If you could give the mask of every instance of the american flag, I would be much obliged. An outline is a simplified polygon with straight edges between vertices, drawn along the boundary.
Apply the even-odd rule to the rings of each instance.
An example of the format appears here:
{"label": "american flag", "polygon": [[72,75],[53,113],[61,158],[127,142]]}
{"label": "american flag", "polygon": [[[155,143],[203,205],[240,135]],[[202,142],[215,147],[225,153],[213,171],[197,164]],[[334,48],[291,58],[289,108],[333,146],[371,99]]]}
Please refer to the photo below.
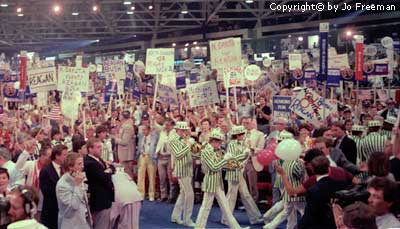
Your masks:
{"label": "american flag", "polygon": [[55,105],[48,114],[48,116],[47,114],[48,119],[53,120],[60,120],[61,118],[61,107],[59,105]]}

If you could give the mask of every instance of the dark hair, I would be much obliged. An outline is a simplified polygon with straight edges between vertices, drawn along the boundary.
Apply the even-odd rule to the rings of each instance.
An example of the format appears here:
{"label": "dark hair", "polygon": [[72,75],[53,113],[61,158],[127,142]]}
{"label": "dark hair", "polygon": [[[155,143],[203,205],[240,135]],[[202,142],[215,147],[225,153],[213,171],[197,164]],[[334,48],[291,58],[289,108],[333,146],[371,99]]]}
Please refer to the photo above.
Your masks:
{"label": "dark hair", "polygon": [[311,161],[312,168],[315,175],[323,175],[328,174],[329,170],[330,163],[327,157],[323,156],[319,156],[315,158]]}
{"label": "dark hair", "polygon": [[75,134],[72,138],[72,148],[73,152],[79,152],[77,151],[81,150],[82,146],[83,146],[87,143],[86,142],[83,136],[79,134]]}
{"label": "dark hair", "polygon": [[59,144],[57,145],[52,148],[51,159],[53,162],[56,158],[56,156],[58,156],[62,154],[62,150],[63,151],[68,149],[65,145]]}
{"label": "dark hair", "polygon": [[0,174],[6,174],[8,178],[9,180],[10,178],[10,176],[7,169],[5,168],[0,167]]}
{"label": "dark hair", "polygon": [[205,123],[203,122],[209,122],[207,123],[211,124],[210,120],[207,118],[205,118],[201,120],[200,123],[201,124]]}
{"label": "dark hair", "polygon": [[369,175],[374,175],[378,177],[384,177],[388,175],[389,173],[389,165],[390,167],[389,157],[383,152],[373,152],[370,156],[369,160],[368,161],[368,171]]}
{"label": "dark hair", "polygon": [[30,135],[34,138],[39,134],[40,131],[41,133],[41,128],[34,128],[34,129],[30,131]]}
{"label": "dark hair", "polygon": [[124,119],[129,119],[130,117],[130,112],[128,111],[123,111],[121,114]]}
{"label": "dark hair", "polygon": [[393,203],[396,201],[397,197],[397,188],[398,188],[396,183],[385,177],[375,177],[370,182],[369,181],[368,188],[372,188],[376,190],[380,190],[383,191],[384,199],[385,201],[389,203]]}
{"label": "dark hair", "polygon": [[309,131],[312,131],[312,127],[308,124],[304,123],[302,125],[301,123],[298,127],[299,132],[301,129],[305,129]]}
{"label": "dark hair", "polygon": [[326,127],[322,127],[317,129],[313,132],[313,137],[315,138],[322,137],[325,132],[331,129]]}
{"label": "dark hair", "polygon": [[[37,207],[39,200],[38,190],[35,188],[31,186],[24,185],[22,186],[18,186],[10,191],[10,194],[15,194],[20,196],[23,200],[24,211],[27,216],[29,216],[29,212],[25,209],[27,204],[31,204],[34,203]],[[33,208],[33,206],[30,206],[30,208]]]}
{"label": "dark hair", "polygon": [[312,149],[311,149],[307,151],[306,152],[304,157],[304,161],[309,163],[315,158],[319,156],[324,156],[324,154],[321,150],[314,148]]}
{"label": "dark hair", "polygon": [[316,144],[317,143],[325,143],[326,147],[329,148],[333,146],[333,144],[332,140],[322,137],[318,137],[318,139],[317,137],[314,143]]}
{"label": "dark hair", "polygon": [[169,118],[168,117],[165,121],[165,124],[167,124],[167,123],[173,126],[175,126],[175,121],[173,119]]}
{"label": "dark hair", "polygon": [[96,129],[96,136],[101,133],[106,132],[107,132],[107,128],[105,126],[101,125],[99,126],[97,126]]}
{"label": "dark hair", "polygon": [[54,136],[58,134],[61,134],[60,130],[55,128],[54,127],[51,131],[51,138],[52,140]]}
{"label": "dark hair", "polygon": [[45,156],[47,154],[47,150],[51,149],[51,146],[49,145],[42,145],[39,151],[39,156]]}
{"label": "dark hair", "polygon": [[345,126],[345,124],[343,122],[337,121],[332,123],[332,127],[335,126],[340,128],[341,130],[346,131]]}
{"label": "dark hair", "polygon": [[347,206],[343,209],[343,223],[347,226],[352,228],[361,229],[377,229],[376,220],[375,214],[374,213],[372,209],[366,204],[362,202],[356,202],[352,204]]}

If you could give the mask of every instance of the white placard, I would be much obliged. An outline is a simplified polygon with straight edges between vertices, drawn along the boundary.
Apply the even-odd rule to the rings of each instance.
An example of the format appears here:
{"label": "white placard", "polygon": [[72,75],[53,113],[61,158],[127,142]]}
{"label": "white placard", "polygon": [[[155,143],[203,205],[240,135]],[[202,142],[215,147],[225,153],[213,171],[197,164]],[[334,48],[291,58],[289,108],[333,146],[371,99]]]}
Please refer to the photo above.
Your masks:
{"label": "white placard", "polygon": [[174,71],[174,52],[175,52],[174,48],[159,48],[157,49],[147,49],[146,54],[146,63],[145,74],[155,75],[160,74],[164,72],[170,72]]}
{"label": "white placard", "polygon": [[48,67],[50,68],[29,69],[27,73],[28,77],[28,83],[31,93],[44,92],[57,89],[57,83],[56,68],[54,67]]}
{"label": "white placard", "polygon": [[187,89],[189,99],[189,103],[191,108],[202,106],[211,105],[217,103],[219,103],[219,98],[216,83],[215,81],[205,81],[207,82],[203,82],[194,84],[190,84]]}
{"label": "white placard", "polygon": [[242,66],[241,42],[241,38],[228,38],[226,39],[218,40],[214,41],[210,41],[210,45],[211,63],[213,69]]}
{"label": "white placard", "polygon": [[[89,90],[89,68],[75,67],[59,66],[59,76],[57,88],[59,91],[63,91],[63,98],[65,93],[70,93],[71,93],[75,91],[80,92],[88,92]],[[70,98],[72,95],[70,94]]]}
{"label": "white placard", "polygon": [[[126,73],[125,64],[124,60],[123,60],[117,59],[119,60],[107,60],[103,62],[103,70],[106,75],[115,75],[115,79],[122,80],[124,80],[126,77]],[[112,78],[114,77],[109,77]]]}
{"label": "white placard", "polygon": [[259,66],[252,64],[254,65],[249,65],[245,68],[244,73],[245,78],[248,80],[253,81],[257,80],[261,75],[262,74],[261,70]]}
{"label": "white placard", "polygon": [[302,69],[302,55],[300,54],[289,54],[289,70],[292,71],[298,69]]}

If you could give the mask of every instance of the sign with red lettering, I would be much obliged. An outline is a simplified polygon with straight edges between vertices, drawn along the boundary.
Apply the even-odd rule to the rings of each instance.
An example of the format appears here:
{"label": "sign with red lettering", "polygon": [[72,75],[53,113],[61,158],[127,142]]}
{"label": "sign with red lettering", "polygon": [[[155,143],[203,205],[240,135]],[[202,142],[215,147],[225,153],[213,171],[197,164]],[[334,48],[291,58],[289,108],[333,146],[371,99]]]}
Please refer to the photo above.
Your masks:
{"label": "sign with red lettering", "polygon": [[210,41],[210,45],[211,63],[213,69],[220,69],[234,67],[242,66],[241,42],[241,38],[229,38],[225,39],[213,41]]}

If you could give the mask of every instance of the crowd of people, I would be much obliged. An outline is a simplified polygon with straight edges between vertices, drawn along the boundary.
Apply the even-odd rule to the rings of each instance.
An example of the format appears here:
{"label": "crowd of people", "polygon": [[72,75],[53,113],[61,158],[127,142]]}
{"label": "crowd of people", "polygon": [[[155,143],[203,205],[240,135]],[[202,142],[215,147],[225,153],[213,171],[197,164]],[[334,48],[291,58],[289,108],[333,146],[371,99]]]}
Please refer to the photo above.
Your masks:
{"label": "crowd of people", "polygon": [[[4,110],[0,124],[0,228],[14,228],[13,224],[21,222],[46,228],[139,228],[139,218],[143,200],[163,202],[175,205],[170,217],[171,222],[188,227],[206,228],[209,215],[215,198],[222,213],[220,223],[230,228],[241,228],[235,217],[234,209],[239,205],[243,205],[251,225],[262,225],[266,229],[276,228],[287,220],[286,228],[400,228],[399,213],[400,150],[399,111],[394,100],[375,103],[365,101],[359,105],[338,104],[338,113],[322,121],[320,125],[312,124],[294,114],[289,117],[272,118],[271,97],[262,93],[252,102],[245,93],[238,98],[236,107],[234,102],[227,107],[224,103],[191,109],[164,104],[153,108],[151,100],[130,100],[106,110],[98,103],[90,101],[83,105],[78,120],[68,120],[60,116],[54,117],[49,114],[59,106],[57,97],[54,93],[49,100],[55,102],[48,108],[38,109]],[[302,154],[298,159],[289,161],[277,158],[269,165],[263,165],[257,159],[257,154],[271,143],[279,143],[288,139],[295,139],[302,145]],[[270,192],[261,192],[258,181],[270,177]],[[353,201],[343,202],[338,192],[348,190]],[[194,203],[202,203],[198,216],[192,215]],[[270,209],[263,215],[258,206],[266,201]],[[129,200],[124,200],[123,189],[129,189]],[[282,89],[280,95],[291,95],[292,90]],[[2,200],[8,203],[8,208],[2,206]],[[127,180],[124,184],[119,178]]]}

